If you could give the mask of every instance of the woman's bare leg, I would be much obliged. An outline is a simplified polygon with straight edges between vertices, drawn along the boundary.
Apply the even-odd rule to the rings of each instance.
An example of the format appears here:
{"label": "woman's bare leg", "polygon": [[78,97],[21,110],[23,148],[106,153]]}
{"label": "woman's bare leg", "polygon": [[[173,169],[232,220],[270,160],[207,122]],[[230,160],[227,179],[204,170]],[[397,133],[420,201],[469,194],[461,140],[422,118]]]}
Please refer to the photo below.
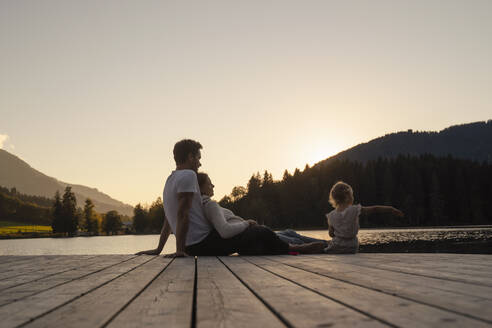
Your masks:
{"label": "woman's bare leg", "polygon": [[313,242],[311,243],[307,243],[299,245],[293,244],[289,244],[289,251],[293,251],[298,252],[304,254],[319,254],[323,253],[323,249],[327,246],[325,242]]}

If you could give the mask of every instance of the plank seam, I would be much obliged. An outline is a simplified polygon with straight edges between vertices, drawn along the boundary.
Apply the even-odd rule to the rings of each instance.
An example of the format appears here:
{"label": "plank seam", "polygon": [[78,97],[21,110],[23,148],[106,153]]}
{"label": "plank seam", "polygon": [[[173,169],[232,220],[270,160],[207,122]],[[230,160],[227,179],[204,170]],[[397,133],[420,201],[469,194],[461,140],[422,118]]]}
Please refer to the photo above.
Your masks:
{"label": "plank seam", "polygon": [[[50,287],[46,289],[35,292],[32,294],[26,295],[20,298],[14,300],[10,302],[3,304],[0,305],[0,307],[2,307],[24,299],[38,294],[49,290],[60,286],[86,277],[93,274],[100,272],[104,270],[120,264],[128,261],[136,257],[137,256],[135,256],[128,259],[122,261],[100,269],[89,273],[84,275],[58,284]],[[70,271],[72,270],[68,270],[66,271]],[[16,285],[19,286],[21,285]]]}
{"label": "plank seam", "polygon": [[270,270],[262,267],[258,264],[254,263],[247,259],[244,259],[248,262],[256,266],[261,269],[270,273],[278,277],[288,281],[305,289],[315,293],[319,295],[329,299],[337,303],[349,308],[366,316],[382,323],[391,327],[398,328],[400,327],[385,320],[375,316],[369,313],[359,309],[351,305],[339,300],[332,297],[321,292],[301,284],[289,278],[285,277]]}
{"label": "plank seam", "polygon": [[[121,274],[97,286],[92,288],[86,292],[84,292],[77,296],[51,309],[30,319],[27,321],[15,327],[18,328],[23,327],[28,324],[54,311],[78,299],[111,282],[128,273],[149,262],[155,259],[156,257],[153,258],[140,264]],[[120,263],[126,262],[128,260],[121,262]]]}
{"label": "plank seam", "polygon": [[395,296],[407,300],[442,310],[455,314],[461,315],[472,319],[487,323],[492,324],[492,321],[474,316],[469,314],[453,310],[437,305],[423,301],[414,299],[410,297],[404,296],[389,292],[376,288],[370,287],[360,284],[339,278],[334,277],[327,274],[313,271],[300,267],[286,263],[281,262],[273,259],[270,260],[308,272],[312,273],[332,279],[350,284],[371,290],[385,294]]}
{"label": "plank seam", "polygon": [[260,297],[260,295],[255,292],[246,282],[239,277],[236,273],[232,271],[230,267],[226,264],[218,257],[216,258],[236,277],[253,295],[271,311],[285,326],[290,328],[294,328],[294,326],[283,316],[272,307],[267,301]]}
{"label": "plank seam", "polygon": [[[169,266],[174,260],[174,258],[172,258],[164,267],[164,268],[155,275],[141,290],[126,303],[102,325],[101,324],[101,328],[107,327],[117,316],[121,313],[139,296],[161,275]],[[150,260],[146,262],[141,265],[148,263]],[[154,259],[158,257],[157,255]],[[129,272],[132,270],[128,271]]]}
{"label": "plank seam", "polygon": [[197,277],[198,275],[197,256],[194,257],[195,268],[194,279],[193,294],[191,320],[191,328],[195,328],[196,326],[196,322],[197,302]]}

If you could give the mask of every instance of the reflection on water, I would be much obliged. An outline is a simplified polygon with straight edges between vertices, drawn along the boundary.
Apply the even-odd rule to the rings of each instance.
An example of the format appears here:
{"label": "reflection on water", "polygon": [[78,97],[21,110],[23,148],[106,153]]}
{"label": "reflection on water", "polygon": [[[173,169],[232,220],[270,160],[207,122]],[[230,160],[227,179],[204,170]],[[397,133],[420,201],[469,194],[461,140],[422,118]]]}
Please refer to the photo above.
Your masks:
{"label": "reflection on water", "polygon": [[[358,236],[359,238],[360,244],[378,244],[394,242],[406,242],[419,240],[424,241],[449,240],[457,240],[461,239],[472,240],[485,240],[492,239],[492,227],[488,226],[480,226],[482,227],[459,228],[441,228],[419,229],[380,229],[376,230],[372,229],[361,229]],[[328,235],[326,231],[304,231],[299,233],[301,233],[311,237],[323,239],[329,239]]]}
{"label": "reflection on water", "polygon": [[[126,235],[124,236],[109,236],[62,238],[9,239],[0,241],[0,255],[72,255],[95,254],[132,254],[141,250],[150,249],[157,247],[159,235]],[[379,230],[369,229],[362,229],[359,233],[360,245],[372,245],[399,242],[424,241],[429,242],[450,240],[455,241],[463,240],[492,241],[492,227],[487,226],[479,227],[457,228],[417,229],[383,229]],[[330,239],[326,230],[312,230],[310,231],[298,231],[303,235],[321,239]],[[175,238],[171,235],[162,253],[171,253],[175,251]]]}
{"label": "reflection on water", "polygon": [[[124,235],[120,236],[106,236],[84,237],[62,238],[48,238],[16,239],[0,240],[0,255],[73,255],[96,254],[132,254],[142,250],[155,248],[158,244],[159,239],[159,235]],[[171,234],[164,249],[163,253],[171,253],[175,251],[175,238]]]}

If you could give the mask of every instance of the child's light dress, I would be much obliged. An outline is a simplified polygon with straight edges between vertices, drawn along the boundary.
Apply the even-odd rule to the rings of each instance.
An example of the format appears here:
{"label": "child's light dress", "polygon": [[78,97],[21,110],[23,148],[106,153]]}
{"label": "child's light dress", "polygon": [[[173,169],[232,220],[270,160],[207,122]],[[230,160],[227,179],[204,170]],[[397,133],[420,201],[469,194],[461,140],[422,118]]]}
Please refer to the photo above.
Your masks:
{"label": "child's light dress", "polygon": [[359,215],[360,215],[362,206],[360,204],[356,205],[351,205],[342,211],[334,210],[327,214],[328,224],[334,229],[334,237],[328,242],[328,246],[324,250],[325,253],[357,253],[359,245],[357,235],[359,228]]}

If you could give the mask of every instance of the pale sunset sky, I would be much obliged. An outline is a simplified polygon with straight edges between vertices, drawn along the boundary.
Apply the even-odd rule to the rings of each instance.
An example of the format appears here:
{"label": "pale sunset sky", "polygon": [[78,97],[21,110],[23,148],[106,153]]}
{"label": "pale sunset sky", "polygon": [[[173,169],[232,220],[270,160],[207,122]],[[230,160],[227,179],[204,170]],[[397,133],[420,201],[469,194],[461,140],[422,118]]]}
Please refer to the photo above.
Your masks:
{"label": "pale sunset sky", "polygon": [[185,137],[202,142],[202,170],[209,173],[216,187],[216,199],[220,199],[236,185],[245,185],[254,172],[268,170],[279,180],[285,170],[302,169],[345,149],[387,133],[405,130],[440,130],[451,125],[492,119],[492,0],[317,1],[307,0],[188,1],[62,0],[0,0],[0,147],[16,155],[41,172],[66,182],[94,187],[121,201],[134,205],[139,202],[150,203],[161,195],[166,176],[175,168],[172,153],[173,143]]}

